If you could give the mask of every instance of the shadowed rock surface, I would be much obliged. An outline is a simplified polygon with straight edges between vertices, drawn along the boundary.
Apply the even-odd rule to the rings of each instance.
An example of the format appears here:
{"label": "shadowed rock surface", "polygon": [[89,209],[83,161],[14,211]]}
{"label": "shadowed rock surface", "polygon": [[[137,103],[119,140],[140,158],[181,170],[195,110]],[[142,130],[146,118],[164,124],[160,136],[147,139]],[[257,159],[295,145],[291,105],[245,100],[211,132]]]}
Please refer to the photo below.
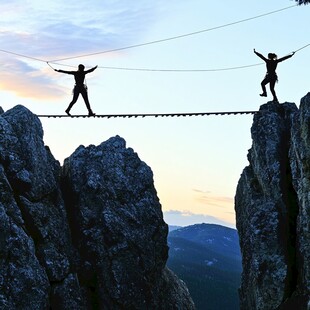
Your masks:
{"label": "shadowed rock surface", "polygon": [[310,93],[301,100],[299,111],[294,103],[277,104],[269,103],[261,106],[259,112],[255,114],[251,131],[253,143],[248,155],[249,165],[243,171],[238,184],[235,199],[236,217],[243,263],[242,283],[240,290],[240,301],[241,309],[293,309],[306,309],[310,301],[310,204],[308,194],[310,190],[310,126]]}
{"label": "shadowed rock surface", "polygon": [[23,106],[18,106],[0,115],[0,309],[195,309],[184,283],[165,267],[168,253],[167,240],[167,226],[163,220],[161,208],[153,182],[153,175],[151,170],[132,149],[126,147],[125,140],[117,136],[97,146],[79,147],[65,162],[63,168],[54,158],[48,148],[44,145],[42,126],[38,118]]}

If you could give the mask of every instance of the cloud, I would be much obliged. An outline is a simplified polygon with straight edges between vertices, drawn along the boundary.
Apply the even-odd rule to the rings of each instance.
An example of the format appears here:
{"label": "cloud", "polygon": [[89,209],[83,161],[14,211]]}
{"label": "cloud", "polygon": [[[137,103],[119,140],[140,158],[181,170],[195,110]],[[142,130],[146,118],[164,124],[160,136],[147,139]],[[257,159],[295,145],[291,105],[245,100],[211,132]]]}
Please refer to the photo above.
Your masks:
{"label": "cloud", "polygon": [[[20,0],[10,1],[10,4],[0,0],[0,9],[2,13],[0,24],[0,30],[1,48],[7,51],[32,57],[47,61],[103,51],[139,43],[153,23],[160,6],[164,5],[164,1],[153,2],[142,0],[138,2],[129,3],[122,1],[100,0],[94,0],[90,2],[83,2],[55,0],[51,2],[40,2],[36,0],[32,0],[25,2]],[[13,92],[22,97],[45,98],[49,97],[54,98],[64,94],[60,86],[56,87],[54,80],[44,75],[44,67],[39,68],[35,60],[30,60],[14,55],[4,55],[11,57],[10,65],[2,68],[1,88]],[[34,74],[35,69],[39,74]],[[0,56],[4,53],[0,51]]]}
{"label": "cloud", "polygon": [[22,97],[50,100],[57,98],[65,94],[64,90],[59,86],[58,86],[52,78],[50,78],[48,74],[37,70],[23,62],[15,59],[6,59],[2,67],[0,86],[2,90],[13,92]]}
{"label": "cloud", "polygon": [[233,205],[234,201],[234,199],[230,197],[214,196],[210,196],[202,195],[204,196],[197,197],[196,200],[203,204],[208,205],[219,207],[225,207],[228,205]]}
{"label": "cloud", "polygon": [[206,191],[198,189],[191,189],[195,192],[200,193],[207,194],[212,193],[210,191]]}
{"label": "cloud", "polygon": [[[8,4],[0,4],[0,9],[10,15],[4,21],[0,22],[0,30],[2,47],[17,48],[16,52],[27,51],[32,56],[41,56],[48,60],[52,58],[61,58],[65,56],[88,53],[114,48],[122,47],[128,44],[137,43],[143,35],[155,20],[156,12],[161,2],[152,3],[146,0],[127,4],[122,1],[106,1],[78,2],[69,0],[65,2],[57,0],[43,5],[34,0],[31,0],[26,3],[19,4],[24,9],[20,9],[15,12],[9,8]],[[14,7],[16,7],[19,1],[15,1]]]}
{"label": "cloud", "polygon": [[211,206],[222,207],[232,206],[234,203],[234,199],[231,197],[221,196],[211,195],[211,192],[209,191],[205,191],[197,189],[193,189],[193,190],[196,194],[195,200],[202,204]]}
{"label": "cloud", "polygon": [[163,212],[165,222],[170,225],[185,226],[191,225],[199,223],[212,223],[221,225],[229,227],[235,228],[235,224],[227,222],[219,218],[212,216],[204,214],[200,214],[192,213],[191,211],[183,210],[184,211],[176,210],[171,210]]}

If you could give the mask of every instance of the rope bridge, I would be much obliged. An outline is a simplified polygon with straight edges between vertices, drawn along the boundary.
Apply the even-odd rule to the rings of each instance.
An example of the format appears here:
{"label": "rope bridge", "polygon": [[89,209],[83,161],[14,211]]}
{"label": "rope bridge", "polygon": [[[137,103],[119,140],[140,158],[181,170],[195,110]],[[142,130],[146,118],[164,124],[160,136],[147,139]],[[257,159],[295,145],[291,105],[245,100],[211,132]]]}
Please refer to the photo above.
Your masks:
{"label": "rope bridge", "polygon": [[235,115],[254,114],[258,112],[259,111],[228,111],[226,112],[206,112],[184,113],[160,113],[138,114],[97,114],[93,116],[83,115],[36,115],[40,118],[109,118],[135,118],[142,117],[140,118],[151,117],[181,117],[204,116],[209,116],[214,115],[218,116],[223,115]]}

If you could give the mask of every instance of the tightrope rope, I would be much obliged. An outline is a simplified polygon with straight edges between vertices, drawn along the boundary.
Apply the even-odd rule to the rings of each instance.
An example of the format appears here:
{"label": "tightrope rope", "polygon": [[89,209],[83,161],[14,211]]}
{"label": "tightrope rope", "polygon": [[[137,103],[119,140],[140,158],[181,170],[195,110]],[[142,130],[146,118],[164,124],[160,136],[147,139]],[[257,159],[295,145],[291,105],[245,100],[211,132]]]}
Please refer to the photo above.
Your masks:
{"label": "tightrope rope", "polygon": [[[178,72],[182,73],[191,72],[208,72],[227,71],[248,68],[262,65],[265,63],[261,62],[263,63],[259,63],[247,65],[223,68],[199,69],[162,69],[140,68],[117,67],[107,66],[98,66],[98,68],[103,69],[133,71],[156,72]],[[33,57],[13,52],[1,49],[0,48],[0,52],[2,52],[14,55],[19,57],[28,58],[28,59],[46,63],[49,67],[55,70],[55,68],[50,64],[57,65],[67,67],[76,68],[76,66],[65,64],[58,63],[53,61],[48,61]],[[309,43],[294,51],[294,53],[298,52],[301,50],[306,48],[306,47],[310,46],[310,43]]]}
{"label": "tightrope rope", "polygon": [[129,114],[102,114],[92,116],[84,115],[36,115],[40,118],[109,118],[135,118],[142,117],[140,118],[151,117],[181,117],[204,116],[209,116],[213,115],[217,116],[222,115],[233,115],[254,114],[258,112],[259,111],[228,111],[226,112],[197,112],[191,113],[193,112],[187,113],[163,113]]}
{"label": "tightrope rope", "polygon": [[102,51],[86,54],[69,57],[53,60],[49,62],[51,62],[68,60],[85,57],[115,52],[134,48],[155,44],[178,39],[203,33],[227,27],[241,23],[256,19],[273,14],[289,9],[294,7],[298,7],[298,4],[296,4],[291,6],[280,9],[266,13],[261,14],[256,16],[240,20],[222,25],[218,26],[193,32],[180,35],[163,39],[156,40],[144,43],[127,46],[108,50]]}
{"label": "tightrope rope", "polygon": [[296,50],[295,49],[295,53],[309,46],[310,46],[310,43]]}
{"label": "tightrope rope", "polygon": [[[79,58],[89,56],[114,52],[118,51],[147,45],[154,44],[177,39],[202,33],[219,29],[252,20],[283,11],[294,7],[298,7],[298,4],[296,4],[291,6],[280,9],[237,21],[214,27],[197,31],[176,36],[157,40],[135,45],[127,46],[109,50],[80,55],[68,57],[56,60],[51,60],[49,61],[38,58],[25,55],[17,53],[2,49],[0,51],[6,53],[36,61],[44,62],[54,70],[50,63],[57,65],[68,67],[76,67],[70,65],[57,63],[57,61],[61,61],[66,60]],[[262,65],[264,63],[258,63],[256,64],[252,64],[225,68],[205,69],[160,69],[138,68],[132,68],[110,67],[98,66],[98,68],[107,69],[117,70],[138,71],[163,72],[207,72],[224,71],[240,69]],[[310,44],[308,44],[295,51],[295,53],[299,51],[304,48],[308,47]]]}
{"label": "tightrope rope", "polygon": [[117,67],[110,67],[98,66],[98,68],[105,69],[117,70],[134,71],[154,72],[210,72],[223,71],[227,71],[241,69],[257,66],[265,64],[263,63],[257,63],[255,64],[247,65],[232,67],[223,68],[205,69],[159,69],[141,68],[137,68]]}

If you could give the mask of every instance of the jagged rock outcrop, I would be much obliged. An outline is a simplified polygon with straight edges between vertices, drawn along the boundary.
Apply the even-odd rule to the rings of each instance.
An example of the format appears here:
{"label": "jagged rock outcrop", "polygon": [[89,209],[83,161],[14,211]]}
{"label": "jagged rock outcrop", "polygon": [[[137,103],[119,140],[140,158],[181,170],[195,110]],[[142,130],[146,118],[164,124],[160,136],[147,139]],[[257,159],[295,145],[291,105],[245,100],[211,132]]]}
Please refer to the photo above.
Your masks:
{"label": "jagged rock outcrop", "polygon": [[299,110],[294,103],[275,104],[271,102],[261,106],[259,112],[255,114],[251,131],[253,143],[248,155],[249,165],[243,171],[238,184],[235,199],[236,220],[242,254],[243,265],[242,282],[239,294],[241,309],[301,309],[307,309],[310,305],[310,203],[309,199],[310,181],[310,93],[301,100]]}
{"label": "jagged rock outcrop", "polygon": [[184,283],[165,267],[168,252],[167,243],[167,226],[163,220],[161,208],[153,183],[152,171],[130,148],[126,148],[125,141],[119,137],[112,138],[98,146],[80,147],[66,160],[62,168],[44,144],[42,126],[38,118],[23,106],[18,106],[0,115],[0,309],[181,309],[195,309]]}

